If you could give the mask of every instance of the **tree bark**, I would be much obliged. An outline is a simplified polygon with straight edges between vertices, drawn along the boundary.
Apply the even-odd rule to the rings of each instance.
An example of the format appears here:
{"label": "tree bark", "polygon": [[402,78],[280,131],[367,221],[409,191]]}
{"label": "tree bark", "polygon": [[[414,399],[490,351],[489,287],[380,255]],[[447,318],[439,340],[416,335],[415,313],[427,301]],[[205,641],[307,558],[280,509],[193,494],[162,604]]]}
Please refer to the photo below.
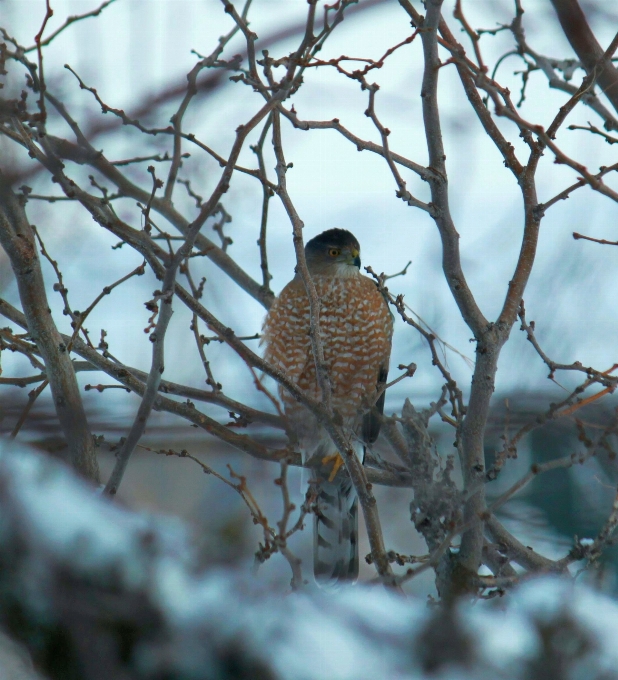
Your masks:
{"label": "tree bark", "polygon": [[33,232],[27,218],[23,203],[13,192],[4,175],[0,172],[0,244],[7,254],[16,278],[21,302],[27,322],[29,334],[39,349],[44,361],[55,407],[62,430],[68,445],[68,461],[82,476],[99,483],[99,471],[92,434],[89,428],[74,370],[67,347],[55,325],[49,307]]}
{"label": "tree bark", "polygon": [[618,70],[613,65],[596,39],[577,0],[551,0],[565,35],[586,71],[589,75],[598,69],[596,81],[617,112],[618,110]]}

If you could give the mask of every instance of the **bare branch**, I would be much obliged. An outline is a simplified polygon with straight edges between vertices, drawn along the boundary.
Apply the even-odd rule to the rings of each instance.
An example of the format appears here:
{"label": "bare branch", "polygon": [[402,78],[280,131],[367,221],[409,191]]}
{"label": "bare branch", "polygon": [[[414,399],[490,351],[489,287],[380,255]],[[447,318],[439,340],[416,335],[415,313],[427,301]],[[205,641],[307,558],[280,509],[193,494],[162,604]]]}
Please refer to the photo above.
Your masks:
{"label": "bare branch", "polygon": [[561,25],[566,36],[583,65],[589,75],[594,74],[601,88],[618,113],[618,71],[611,62],[611,58],[618,46],[618,34],[614,39],[606,51],[604,52],[595,37],[577,0],[551,0]]}
{"label": "bare branch", "polygon": [[262,209],[261,214],[260,233],[258,241],[258,245],[260,253],[260,267],[262,271],[263,288],[267,291],[270,291],[270,281],[272,277],[269,272],[268,263],[266,237],[267,233],[268,211],[269,202],[275,192],[268,186],[268,182],[264,160],[263,149],[269,128],[272,124],[272,113],[264,126],[257,145],[251,147],[258,159],[259,171],[263,189]]}
{"label": "bare branch", "polygon": [[[570,194],[577,189],[589,185],[585,180],[581,179],[555,196],[547,202],[538,205],[537,210],[538,214],[544,214],[547,210],[550,207],[560,200],[565,200],[570,197]],[[611,166],[601,168],[600,172],[595,175],[595,179],[599,179],[609,173],[618,170],[618,163]]]}
{"label": "bare branch", "polygon": [[49,383],[47,379],[44,379],[38,387],[31,391],[28,395],[28,401],[10,435],[11,438],[15,438],[23,425],[34,403]]}
{"label": "bare branch", "polygon": [[[306,131],[313,129],[332,129],[338,132],[356,146],[358,151],[368,150],[385,158],[385,151],[383,147],[373,142],[364,140],[358,137],[342,125],[338,119],[334,119],[330,121],[304,121],[298,118],[297,113],[292,110],[288,110],[281,105],[278,110],[298,129]],[[423,166],[416,163],[392,151],[390,155],[394,162],[415,172],[423,180],[428,181],[431,171]],[[429,206],[417,206],[429,212]]]}
{"label": "bare branch", "polygon": [[562,573],[566,569],[560,563],[550,560],[537,553],[531,548],[524,545],[519,541],[509,532],[504,527],[494,516],[490,516],[485,521],[485,526],[488,534],[497,545],[500,552],[504,554],[511,560],[528,570],[533,572]]}
{"label": "bare branch", "polygon": [[425,61],[422,89],[423,118],[425,125],[425,134],[429,157],[429,164],[433,171],[428,180],[431,190],[433,208],[435,212],[433,216],[440,233],[443,251],[442,265],[448,285],[464,319],[476,336],[484,330],[488,323],[478,306],[468,286],[461,267],[459,247],[459,237],[450,214],[448,194],[448,186],[437,95],[438,77],[440,65],[437,48],[437,30],[441,20],[441,0],[431,0],[421,34]]}
{"label": "bare branch", "polygon": [[572,237],[576,240],[585,240],[605,245],[618,245],[618,241],[610,241],[603,239],[599,239],[588,236],[583,235],[576,232],[574,232]]}
{"label": "bare branch", "polygon": [[69,448],[71,465],[86,477],[98,483],[99,474],[92,436],[88,424],[73,368],[66,345],[62,339],[51,317],[33,234],[22,204],[8,184],[4,175],[0,172],[0,242],[10,259],[16,278],[29,332],[43,356],[57,414]]}
{"label": "bare branch", "polygon": [[531,343],[543,361],[550,370],[549,378],[553,380],[556,370],[584,372],[588,377],[590,383],[597,382],[606,387],[610,387],[615,389],[618,384],[618,377],[614,377],[609,375],[613,370],[602,372],[589,366],[587,367],[577,361],[570,364],[563,364],[555,362],[549,358],[541,348],[534,333],[535,329],[535,325],[534,321],[527,323],[524,302],[521,301],[519,311],[519,316],[521,323],[521,329],[526,332],[527,338]]}
{"label": "bare branch", "polygon": [[95,17],[99,16],[104,9],[117,0],[105,0],[97,9],[78,15],[70,15],[60,27],[44,40],[39,39],[36,45],[24,49],[24,52],[27,53],[50,44],[56,37],[72,24],[86,18]]}

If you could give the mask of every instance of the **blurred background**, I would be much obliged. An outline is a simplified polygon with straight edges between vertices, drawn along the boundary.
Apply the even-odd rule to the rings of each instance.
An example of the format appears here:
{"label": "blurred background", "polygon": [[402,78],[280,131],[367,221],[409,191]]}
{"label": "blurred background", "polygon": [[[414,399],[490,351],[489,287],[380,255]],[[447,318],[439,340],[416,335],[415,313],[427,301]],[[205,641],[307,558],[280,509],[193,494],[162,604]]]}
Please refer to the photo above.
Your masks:
{"label": "blurred background", "polygon": [[[169,135],[147,136],[104,113],[63,64],[67,64],[111,107],[121,109],[147,127],[165,128],[181,101],[195,54],[208,55],[233,23],[216,0],[116,0],[99,15],[73,24],[44,49],[47,88],[61,98],[95,148],[114,161],[172,151]],[[357,148],[333,130],[298,131],[286,123],[283,130],[289,192],[305,225],[305,240],[330,227],[349,228],[361,242],[363,264],[390,275],[412,265],[389,285],[456,352],[444,347],[446,364],[466,394],[470,383],[473,345],[441,272],[441,245],[432,219],[395,198],[396,185],[383,158]],[[542,349],[555,361],[608,369],[616,362],[618,250],[572,239],[573,231],[615,241],[618,206],[585,187],[551,208],[543,220],[537,259],[524,300]],[[486,318],[498,316],[518,256],[524,222],[519,188],[471,110],[452,64],[441,69],[440,101],[449,175],[451,211],[461,238],[462,262],[469,284]],[[180,515],[190,522],[207,561],[250,565],[260,536],[238,494],[189,461],[142,451],[135,453],[118,496],[131,506]],[[593,537],[610,511],[618,476],[612,462],[593,458],[585,466],[544,474],[502,509],[501,517],[523,542],[553,558],[564,555],[575,537]],[[63,273],[73,309],[85,309],[102,289],[141,264],[141,258],[92,221],[78,204],[30,200],[28,214]],[[548,381],[547,369],[516,325],[501,358],[487,449],[489,459],[500,448],[508,403],[510,434],[562,399],[577,383],[569,373]],[[390,131],[390,148],[418,163],[427,164],[420,96],[423,61],[419,39],[397,50],[370,78],[380,84],[375,112]],[[277,466],[249,458],[168,414],[153,413],[143,444],[152,448],[185,448],[225,475],[227,464],[246,477],[264,512],[275,522],[281,511]],[[104,328],[111,353],[125,364],[148,372],[150,361],[147,302],[158,285],[150,273],[122,285],[100,303],[85,324],[96,341]],[[366,115],[367,92],[332,68],[307,69],[305,83],[291,100],[301,120],[330,120],[335,117],[358,137],[379,143],[379,135]],[[219,70],[220,78],[194,99],[184,119],[184,128],[226,158],[237,126],[248,120],[260,104],[260,96]],[[397,2],[361,0],[328,40],[320,56],[324,60],[343,55],[376,59],[413,32]],[[232,219],[224,231],[233,241],[227,252],[256,280],[261,280],[258,246],[263,189],[256,180],[236,172],[223,202]],[[420,409],[439,398],[441,381],[423,338],[397,320],[391,365],[417,363],[415,378],[400,382],[387,393],[386,413],[399,411],[406,396]],[[265,310],[204,257],[193,260],[194,280],[206,277],[204,304],[239,335],[259,334]],[[267,48],[276,59],[296,48],[304,30],[307,3],[284,0],[254,0],[249,16],[259,50]],[[532,461],[545,461],[581,450],[573,420],[566,418],[529,434],[488,493],[497,496],[527,471]],[[177,304],[167,338],[166,379],[205,389],[205,377],[189,326],[190,314]],[[92,429],[113,444],[125,435],[139,404],[138,397],[114,389],[83,392]],[[422,555],[427,550],[409,522],[410,490],[376,489],[389,550]],[[556,59],[575,58],[548,0],[524,2],[526,39],[536,52]],[[248,368],[228,349],[214,342],[205,348],[215,376],[228,396],[266,411],[274,408],[254,388]],[[294,258],[289,220],[276,198],[270,201],[267,243],[273,290],[276,294],[293,276]],[[45,0],[0,0],[1,25],[23,46],[31,47],[45,15]],[[563,127],[556,141],[566,153],[593,171],[617,161],[614,147],[584,132]],[[547,127],[568,95],[549,88],[544,74],[532,72],[520,111],[525,119]],[[0,137],[0,162],[38,195],[60,195],[48,177],[19,147]],[[52,452],[62,445],[48,393],[42,393],[18,437]],[[219,165],[195,146],[184,146],[189,153],[179,174],[200,196],[208,196],[219,179]],[[462,5],[472,27],[492,29],[513,19],[513,2],[469,0]],[[537,173],[539,200],[545,202],[578,179],[571,169],[554,164],[548,151]],[[599,43],[606,48],[618,28],[618,13],[613,2],[581,2]],[[7,436],[27,402],[27,390],[3,386],[0,391],[0,431]],[[69,17],[98,7],[90,0],[54,0],[47,36]],[[495,77],[519,99],[523,61],[514,54],[501,61]],[[489,68],[514,47],[510,33],[483,36],[481,48]],[[70,332],[51,266],[43,262],[51,308],[61,332]],[[19,308],[17,291],[7,258],[0,252],[0,295]],[[3,377],[33,374],[25,358],[6,351],[1,354]],[[607,423],[616,404],[610,398],[577,414],[589,424]],[[134,200],[120,199],[113,204],[121,219],[138,229],[144,219]],[[10,62],[3,92],[6,98],[18,96],[25,83],[23,70]],[[289,568],[278,555],[258,570],[267,581],[279,581]],[[198,211],[181,184],[175,189],[175,205],[190,221]],[[452,433],[436,421],[434,434],[440,456],[452,453]],[[146,162],[121,168],[139,186],[151,187]],[[602,124],[591,109],[580,106],[569,116],[568,124]],[[497,118],[497,123],[524,159],[524,146],[511,122]],[[402,168],[410,192],[428,202],[428,186]],[[290,547],[308,563],[310,542],[307,530],[294,537]],[[72,140],[69,126],[52,115],[48,132]],[[70,175],[87,188],[91,169],[70,165]],[[431,574],[409,584],[412,592],[431,593]],[[80,384],[110,383],[102,373],[80,373]],[[230,419],[223,408],[201,404],[199,408],[224,423]],[[234,37],[222,58],[245,51],[243,36]],[[274,180],[274,154],[266,143],[265,160],[269,179]],[[256,168],[256,158],[247,144],[239,164]],[[110,472],[114,455],[101,449],[103,476]],[[300,477],[292,470],[289,485],[300,503]],[[254,436],[276,444],[273,433],[251,426]],[[445,2],[444,13],[455,33],[452,2]],[[168,164],[156,163],[157,175],[164,178]],[[603,582],[613,589],[612,563]],[[211,218],[203,230],[216,241]],[[572,81],[578,86],[584,71],[578,70]],[[161,228],[174,230],[155,215]]]}

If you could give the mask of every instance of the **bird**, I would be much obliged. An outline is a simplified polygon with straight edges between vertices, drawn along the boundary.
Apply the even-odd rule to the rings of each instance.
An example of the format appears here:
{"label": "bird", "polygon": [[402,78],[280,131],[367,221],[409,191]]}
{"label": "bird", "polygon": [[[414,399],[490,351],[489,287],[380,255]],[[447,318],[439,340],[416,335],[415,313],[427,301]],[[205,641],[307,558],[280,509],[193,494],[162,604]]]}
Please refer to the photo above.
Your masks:
{"label": "bird", "polygon": [[[383,410],[393,331],[393,319],[386,300],[374,280],[361,274],[360,245],[352,232],[332,227],[306,243],[304,252],[308,270],[320,301],[319,325],[325,363],[331,387],[332,405],[348,441],[363,462],[366,447],[376,442],[380,428],[380,414]],[[319,586],[336,588],[343,583],[357,581],[359,568],[358,545],[358,501],[355,490],[336,447],[325,429],[310,411],[279,384],[279,393],[285,413],[300,448],[304,465],[310,468],[316,491],[313,539],[314,578]],[[275,300],[264,321],[262,339],[265,346],[264,359],[279,369],[311,398],[318,401],[322,399],[311,342],[309,296],[298,271]]]}

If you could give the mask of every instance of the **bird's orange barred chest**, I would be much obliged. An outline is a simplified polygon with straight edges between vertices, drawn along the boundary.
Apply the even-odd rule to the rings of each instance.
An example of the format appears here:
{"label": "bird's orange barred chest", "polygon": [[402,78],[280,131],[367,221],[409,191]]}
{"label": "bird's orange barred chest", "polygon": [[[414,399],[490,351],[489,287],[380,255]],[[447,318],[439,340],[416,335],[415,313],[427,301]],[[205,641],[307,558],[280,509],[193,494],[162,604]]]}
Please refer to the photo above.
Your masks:
{"label": "bird's orange barred chest", "polygon": [[[323,345],[325,361],[331,379],[333,406],[346,418],[357,417],[364,397],[372,395],[375,391],[379,371],[388,361],[393,322],[386,303],[372,279],[359,275],[351,277],[314,276],[314,283],[321,303],[320,318],[320,333]],[[302,281],[294,280],[285,287],[267,315],[264,325],[265,359],[286,371],[293,381],[315,399],[319,399],[320,395],[309,333],[310,315],[308,298]],[[284,390],[279,390],[288,415],[302,407]]]}

